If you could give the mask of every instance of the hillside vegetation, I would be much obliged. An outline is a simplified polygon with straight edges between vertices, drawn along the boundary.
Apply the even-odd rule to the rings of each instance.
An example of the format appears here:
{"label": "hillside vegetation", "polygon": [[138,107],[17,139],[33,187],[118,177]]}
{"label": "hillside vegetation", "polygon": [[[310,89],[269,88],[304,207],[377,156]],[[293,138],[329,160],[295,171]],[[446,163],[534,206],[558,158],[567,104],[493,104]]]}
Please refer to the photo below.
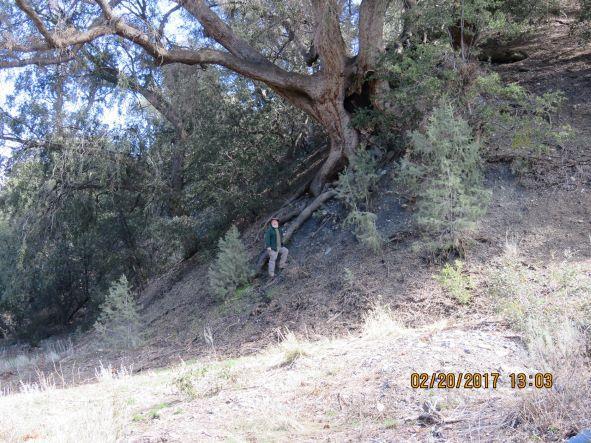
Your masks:
{"label": "hillside vegetation", "polygon": [[[0,147],[11,154],[0,159],[0,441],[83,442],[318,441],[564,441],[591,430],[591,180],[591,39],[587,1],[336,1],[182,2],[58,2],[1,0],[0,75],[9,91],[0,97]],[[279,220],[289,255],[286,268],[268,277],[264,236],[272,217]],[[487,380],[484,387],[465,386],[472,373]]]}

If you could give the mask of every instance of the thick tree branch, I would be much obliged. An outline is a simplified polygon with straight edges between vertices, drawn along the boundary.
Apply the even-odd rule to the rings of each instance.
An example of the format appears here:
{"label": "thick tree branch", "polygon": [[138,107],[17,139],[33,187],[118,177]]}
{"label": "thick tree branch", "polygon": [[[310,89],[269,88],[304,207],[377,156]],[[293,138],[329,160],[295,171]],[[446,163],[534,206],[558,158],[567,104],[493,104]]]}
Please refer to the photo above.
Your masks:
{"label": "thick tree branch", "polygon": [[343,75],[345,67],[346,51],[346,47],[340,27],[340,8],[338,0],[312,0],[312,5],[316,22],[316,32],[314,38],[314,49],[320,57],[323,73],[333,76],[339,76]]}
{"label": "thick tree branch", "polygon": [[163,38],[164,34],[164,31],[169,19],[172,14],[181,8],[181,4],[177,4],[166,13],[162,19],[159,27],[158,32],[160,38]]}
{"label": "thick tree branch", "polygon": [[[8,51],[8,60],[0,60],[0,69],[7,68],[23,67],[31,65],[42,66],[54,65],[68,62],[74,59],[84,44],[91,42],[104,35],[114,34],[114,30],[105,24],[103,17],[94,20],[87,31],[81,32],[69,30],[58,35],[47,30],[38,16],[32,8],[22,0],[19,0],[22,9],[33,21],[44,39],[24,44],[15,43],[14,38],[5,38],[0,44],[0,51]],[[12,59],[25,53],[38,53],[28,58]],[[109,7],[116,7],[122,0],[111,0]],[[67,50],[59,52],[51,52],[54,48]]]}
{"label": "thick tree branch", "polygon": [[40,66],[44,66],[55,65],[65,63],[71,61],[74,57],[73,55],[67,54],[56,55],[52,54],[40,54],[25,59],[13,60],[0,60],[0,69],[23,67],[33,65]]}
{"label": "thick tree branch", "polygon": [[[390,0],[363,0],[361,4],[359,38],[360,50],[357,58],[350,58],[341,30],[343,0],[310,0],[315,29],[309,60],[319,59],[321,68],[311,75],[288,71],[273,63],[231,29],[221,16],[213,11],[205,0],[173,0],[193,15],[202,26],[207,36],[216,41],[222,48],[183,49],[168,45],[164,36],[159,36],[158,26],[148,26],[149,31],[135,26],[114,11],[113,3],[119,0],[92,0],[101,7],[103,17],[92,22],[86,31],[71,29],[50,32],[32,9],[27,9],[26,0],[18,0],[39,32],[37,38],[8,39],[0,45],[0,65],[15,66],[15,59],[30,53],[45,51],[53,54],[42,59],[35,59],[40,53],[18,62],[18,66],[40,63],[55,63],[62,54],[77,55],[84,44],[104,35],[116,35],[140,47],[160,65],[175,63],[190,65],[217,65],[225,67],[247,78],[263,82],[285,99],[317,120],[329,134],[331,142],[328,158],[310,187],[315,196],[320,193],[326,181],[331,179],[345,161],[355,150],[358,144],[358,134],[350,125],[350,111],[345,106],[346,98],[354,81],[363,87],[368,86],[370,94],[378,89],[379,81],[367,81],[367,75],[374,67],[383,46],[384,15]],[[136,90],[165,115],[165,106],[148,90]],[[288,35],[290,41],[295,41],[295,36]],[[143,22],[148,23],[147,18],[142,16]],[[179,126],[167,117],[175,127]]]}
{"label": "thick tree branch", "polygon": [[244,40],[236,35],[230,27],[215,13],[211,9],[203,0],[174,0],[180,4],[192,15],[196,18],[203,27],[208,36],[210,36],[232,54],[237,57],[266,65],[270,63],[264,56]]}
{"label": "thick tree branch", "polygon": [[51,33],[51,39],[54,43],[44,40],[40,40],[25,44],[21,44],[5,40],[0,43],[0,51],[7,51],[10,53],[29,53],[50,50],[56,48],[62,49],[91,42],[102,36],[115,34],[114,30],[109,26],[99,25],[82,32],[73,30],[58,36],[54,33]]}
{"label": "thick tree branch", "polygon": [[[201,64],[214,64],[223,66],[246,77],[266,83],[278,92],[287,91],[297,91],[310,96],[317,92],[314,87],[315,83],[311,77],[286,71],[269,61],[244,41],[236,36],[228,26],[201,0],[190,0],[180,3],[198,18],[208,33],[228,50],[228,52],[206,48],[194,50],[182,49],[169,49],[154,41],[143,31],[132,26],[114,14],[112,6],[107,0],[95,0],[101,9],[106,20],[95,21],[90,29],[83,31],[72,31],[60,33],[51,32],[46,29],[37,14],[22,0],[18,0],[23,6],[31,20],[35,23],[44,40],[25,44],[19,44],[9,41],[0,44],[0,50],[8,51],[7,60],[0,60],[0,68],[18,67],[30,65],[48,65],[72,60],[72,53],[77,53],[81,46],[102,36],[115,34],[140,46],[160,64],[181,63],[190,65]],[[46,51],[53,48],[58,48],[65,51],[70,51],[70,55],[36,55],[27,59],[13,60],[14,54]]]}
{"label": "thick tree branch", "polygon": [[[383,36],[385,16],[388,7],[391,0],[363,0],[360,7],[359,22],[358,28],[359,36],[359,50],[358,55],[355,61],[354,72],[354,76],[348,88],[348,95],[361,93],[365,82],[367,81],[368,75],[374,72],[380,57],[385,52],[385,45]],[[372,103],[378,107],[387,106],[380,101],[388,89],[388,83],[382,80],[374,80],[369,83],[369,93],[372,97]]]}
{"label": "thick tree branch", "polygon": [[291,238],[295,232],[313,213],[316,210],[323,204],[330,199],[336,196],[337,192],[333,190],[329,190],[319,195],[313,200],[311,204],[306,207],[299,215],[294,222],[291,223],[284,236],[285,243],[288,243]]}
{"label": "thick tree branch", "polygon": [[53,34],[47,30],[42,20],[31,6],[24,0],[15,0],[15,2],[20,9],[29,17],[35,26],[50,46],[50,48],[58,48],[58,42],[54,38]]}
{"label": "thick tree branch", "polygon": [[363,0],[360,7],[359,18],[359,51],[357,59],[358,65],[363,72],[369,69],[373,69],[379,57],[385,50],[383,35],[385,16],[390,0]]}
{"label": "thick tree branch", "polygon": [[289,36],[290,41],[293,41],[297,49],[302,56],[306,65],[310,67],[314,65],[318,58],[318,52],[317,54],[313,41],[308,48],[303,44],[297,34],[293,29],[290,22],[288,20],[284,20],[282,23]]}
{"label": "thick tree branch", "polygon": [[293,89],[312,93],[312,82],[308,76],[288,72],[271,63],[242,40],[234,36],[229,27],[224,23],[201,1],[193,0],[182,6],[195,8],[192,12],[201,16],[205,23],[204,27],[214,34],[215,38],[220,38],[220,44],[228,48],[228,52],[205,48],[196,50],[178,49],[169,50],[151,41],[145,33],[131,26],[120,18],[114,15],[106,0],[96,0],[101,7],[107,19],[115,29],[116,34],[139,45],[161,64],[180,63],[189,65],[202,64],[215,64],[220,65],[252,79],[261,81],[271,86],[275,89]]}

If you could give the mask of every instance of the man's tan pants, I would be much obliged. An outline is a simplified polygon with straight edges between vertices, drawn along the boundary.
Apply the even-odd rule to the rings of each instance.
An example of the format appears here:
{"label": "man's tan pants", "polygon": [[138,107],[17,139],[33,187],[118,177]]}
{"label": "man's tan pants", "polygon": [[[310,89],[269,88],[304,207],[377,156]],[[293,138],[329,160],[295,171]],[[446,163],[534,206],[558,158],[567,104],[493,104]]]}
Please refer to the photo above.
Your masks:
{"label": "man's tan pants", "polygon": [[275,266],[278,255],[281,254],[279,265],[280,270],[281,269],[285,268],[288,255],[289,251],[286,247],[281,247],[278,251],[270,250],[269,253],[268,272],[270,277],[274,277],[275,271]]}

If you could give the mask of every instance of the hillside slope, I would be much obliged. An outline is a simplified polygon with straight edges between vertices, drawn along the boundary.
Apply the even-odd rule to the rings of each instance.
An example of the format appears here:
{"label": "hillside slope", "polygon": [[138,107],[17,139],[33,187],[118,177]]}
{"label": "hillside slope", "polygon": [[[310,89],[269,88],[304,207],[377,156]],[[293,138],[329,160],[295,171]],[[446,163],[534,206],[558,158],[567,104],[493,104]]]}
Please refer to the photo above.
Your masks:
{"label": "hillside slope", "polygon": [[[220,305],[210,297],[207,287],[208,257],[194,257],[149,284],[140,297],[148,344],[133,354],[92,348],[92,336],[83,337],[57,366],[49,363],[0,373],[0,387],[15,390],[21,380],[32,391],[0,398],[0,416],[9,418],[0,429],[0,440],[60,441],[65,428],[78,441],[283,441],[495,441],[562,440],[591,424],[586,386],[554,364],[534,354],[532,343],[500,314],[503,304],[493,292],[496,276],[508,277],[505,259],[512,258],[518,287],[550,305],[586,296],[591,270],[591,156],[584,141],[591,139],[591,47],[578,45],[569,35],[569,24],[555,21],[521,46],[531,57],[518,63],[496,67],[503,76],[539,93],[562,88],[568,100],[562,116],[578,131],[574,141],[534,160],[528,173],[513,174],[507,152],[499,149],[487,166],[486,185],[493,197],[463,267],[471,282],[471,300],[462,305],[437,281],[442,267],[428,262],[414,250],[415,234],[411,210],[395,195],[389,168],[382,170],[381,195],[375,202],[379,230],[391,240],[380,255],[369,254],[340,223],[344,210],[336,200],[327,204],[298,231],[291,242],[289,267],[275,283],[261,276],[236,299]],[[413,389],[409,383],[413,372],[501,373],[498,389]],[[553,371],[559,391],[510,389],[509,373]],[[262,220],[243,233],[253,258],[261,246]],[[56,391],[52,386],[71,383],[88,385]],[[44,379],[44,387],[30,385]],[[100,426],[106,433],[96,440]],[[534,405],[545,404],[543,414]],[[576,390],[580,397],[568,397]]]}
{"label": "hillside slope", "polygon": [[[31,392],[11,396],[0,402],[4,431],[0,438],[17,441],[25,436],[30,440],[59,441],[106,441],[123,440],[137,442],[259,441],[352,441],[424,441],[430,438],[481,438],[489,440],[500,430],[495,420],[508,411],[500,404],[514,402],[505,382],[501,389],[473,391],[457,390],[434,395],[426,390],[409,391],[409,376],[414,371],[517,371],[527,368],[528,360],[521,346],[500,330],[480,330],[484,325],[457,325],[450,329],[443,325],[413,330],[402,328],[393,321],[387,311],[377,309],[369,315],[361,333],[337,339],[309,342],[289,336],[279,345],[253,355],[232,360],[201,359],[164,370],[131,377],[124,372],[103,371],[99,383],[60,391]],[[492,412],[477,428],[457,429],[456,422],[472,422],[479,414],[484,418]],[[112,440],[99,437],[110,433]],[[72,438],[63,440],[64,432]]]}
{"label": "hillside slope", "polygon": [[[280,327],[322,336],[328,332],[355,330],[361,312],[377,300],[392,305],[402,321],[414,326],[449,317],[461,318],[465,313],[444,296],[431,277],[440,269],[427,263],[411,248],[416,238],[412,221],[412,214],[394,192],[390,169],[382,170],[380,194],[375,204],[379,229],[390,241],[382,256],[373,256],[360,247],[351,234],[339,227],[345,210],[335,201],[330,202],[297,232],[290,246],[290,266],[278,284],[268,285],[264,279],[256,281],[244,300],[225,309],[214,304],[207,294],[207,264],[194,259],[152,284],[143,294],[144,305],[156,338],[195,344],[202,340],[203,328],[210,329],[218,348],[239,352],[274,340],[273,331]],[[560,251],[571,250],[581,258],[589,258],[589,227],[591,160],[586,144],[591,134],[591,49],[574,39],[566,22],[557,19],[518,47],[529,54],[529,58],[521,62],[495,67],[507,80],[516,82],[537,93],[562,90],[567,100],[560,118],[577,130],[574,140],[533,161],[528,172],[518,176],[513,174],[506,162],[511,157],[505,148],[490,154],[492,160],[487,171],[487,186],[492,192],[492,201],[467,262],[470,268],[483,269],[502,252],[508,238],[518,238],[523,255],[534,262],[545,262]],[[263,223],[263,219],[244,234],[253,256],[261,249]],[[346,275],[354,275],[354,285],[347,283]],[[418,319],[414,314],[418,309],[423,315]]]}

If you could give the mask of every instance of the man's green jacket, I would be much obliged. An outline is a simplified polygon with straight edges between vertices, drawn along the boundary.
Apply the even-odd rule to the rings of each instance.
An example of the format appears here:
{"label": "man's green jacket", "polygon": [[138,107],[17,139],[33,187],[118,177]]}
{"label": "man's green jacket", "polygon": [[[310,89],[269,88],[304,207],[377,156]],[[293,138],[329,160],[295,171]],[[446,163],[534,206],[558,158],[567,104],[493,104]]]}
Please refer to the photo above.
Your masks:
{"label": "man's green jacket", "polygon": [[[277,228],[273,228],[271,225],[265,234],[265,246],[271,248],[277,252],[282,245],[282,238],[281,231]],[[277,241],[279,238],[279,242]]]}

